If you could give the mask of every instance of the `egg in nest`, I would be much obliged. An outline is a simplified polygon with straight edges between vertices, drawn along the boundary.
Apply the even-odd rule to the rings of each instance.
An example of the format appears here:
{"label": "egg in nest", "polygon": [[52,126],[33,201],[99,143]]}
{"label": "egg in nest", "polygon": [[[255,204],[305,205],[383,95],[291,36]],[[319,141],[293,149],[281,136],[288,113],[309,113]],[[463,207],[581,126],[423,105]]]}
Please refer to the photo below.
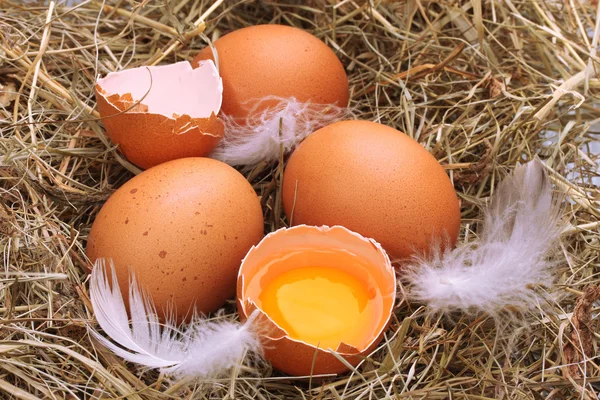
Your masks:
{"label": "egg in nest", "polygon": [[223,163],[207,158],[184,158],[160,164],[132,178],[111,195],[97,215],[90,231],[86,251],[88,257],[93,262],[100,258],[110,259],[114,264],[122,293],[127,297],[130,274],[134,273],[137,281],[153,301],[161,318],[172,310],[180,320],[190,317],[193,310],[206,314],[215,311],[234,295],[237,275],[241,261],[250,248],[261,240],[264,232],[262,208],[254,189],[238,171]]}
{"label": "egg in nest", "polygon": [[389,323],[396,297],[395,273],[387,255],[379,244],[341,226],[301,226],[283,228],[268,235],[246,255],[239,272],[237,292],[240,317],[243,321],[254,313],[258,313],[254,325],[261,336],[265,357],[277,369],[293,376],[304,376],[345,372],[375,349]]}
{"label": "egg in nest", "polygon": [[460,229],[460,209],[457,195],[445,170],[431,154],[416,141],[405,134],[394,129],[377,123],[365,121],[342,121],[327,126],[317,131],[304,140],[291,155],[285,169],[283,183],[283,204],[287,218],[294,224],[319,225],[340,225],[378,241],[393,259],[405,259],[417,254],[428,253],[433,244],[440,242],[448,247],[454,246]]}

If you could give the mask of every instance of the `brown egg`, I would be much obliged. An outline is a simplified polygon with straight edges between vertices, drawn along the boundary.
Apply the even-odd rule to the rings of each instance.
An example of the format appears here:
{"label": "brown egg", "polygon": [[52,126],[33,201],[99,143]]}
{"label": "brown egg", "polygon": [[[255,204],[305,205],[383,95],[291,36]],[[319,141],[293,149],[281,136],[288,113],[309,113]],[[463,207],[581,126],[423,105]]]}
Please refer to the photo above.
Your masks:
{"label": "brown egg", "polygon": [[179,320],[191,312],[193,306],[203,313],[215,311],[234,295],[237,275],[241,261],[250,248],[261,240],[264,231],[261,205],[253,188],[240,173],[226,164],[207,158],[186,158],[165,163],[147,170],[133,178],[113,193],[98,213],[90,231],[86,252],[92,262],[99,258],[113,259],[122,294],[128,293],[129,272],[133,272],[141,286],[148,292],[161,316],[171,302]]}
{"label": "brown egg", "polygon": [[408,136],[392,128],[372,122],[362,121],[342,121],[325,127],[315,132],[301,143],[291,156],[285,170],[283,185],[283,204],[287,217],[293,224],[322,225],[341,225],[379,242],[393,259],[404,259],[416,253],[426,253],[434,241],[442,241],[453,247],[458,235],[460,226],[460,212],[458,198],[448,175],[435,158],[417,142]]}
{"label": "brown egg", "polygon": [[127,159],[141,168],[146,169],[164,162],[185,157],[206,156],[211,152],[223,136],[224,130],[223,124],[217,117],[221,104],[222,85],[214,64],[209,61],[203,63],[201,67],[193,69],[189,63],[185,61],[170,65],[134,68],[112,73],[97,82],[95,89],[98,109],[108,136],[120,149]]}
{"label": "brown egg", "polygon": [[[342,107],[346,107],[349,97],[348,82],[344,67],[333,51],[324,43],[314,36],[298,28],[280,25],[258,25],[237,30],[218,39],[213,43],[218,53],[219,72],[223,81],[223,98],[222,113],[245,120],[256,100],[271,96],[286,98],[292,97],[301,102],[310,102],[320,104],[336,104]],[[214,60],[211,48],[206,46],[194,59],[192,65],[202,60]],[[256,112],[277,103],[276,101],[262,103]]]}
{"label": "brown egg", "polygon": [[[388,256],[378,243],[340,226],[300,226],[283,228],[266,236],[258,245],[252,248],[244,259],[239,273],[237,291],[239,316],[243,321],[255,312],[264,349],[264,356],[277,369],[290,375],[301,376],[341,373],[356,365],[376,348],[389,324],[396,297],[396,277]],[[346,361],[341,362],[338,356]]]}

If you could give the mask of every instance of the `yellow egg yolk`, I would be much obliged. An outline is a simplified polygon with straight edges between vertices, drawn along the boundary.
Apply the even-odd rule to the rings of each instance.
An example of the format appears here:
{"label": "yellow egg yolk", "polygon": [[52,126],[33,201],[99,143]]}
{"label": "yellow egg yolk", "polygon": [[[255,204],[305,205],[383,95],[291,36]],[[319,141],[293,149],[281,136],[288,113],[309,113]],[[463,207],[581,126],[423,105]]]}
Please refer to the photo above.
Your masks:
{"label": "yellow egg yolk", "polygon": [[289,270],[276,276],[265,285],[258,299],[264,312],[292,338],[322,348],[336,350],[340,342],[363,349],[372,338],[373,327],[377,325],[378,312],[374,309],[378,303],[373,301],[374,294],[360,280],[346,272],[335,268],[317,267],[302,267]]}

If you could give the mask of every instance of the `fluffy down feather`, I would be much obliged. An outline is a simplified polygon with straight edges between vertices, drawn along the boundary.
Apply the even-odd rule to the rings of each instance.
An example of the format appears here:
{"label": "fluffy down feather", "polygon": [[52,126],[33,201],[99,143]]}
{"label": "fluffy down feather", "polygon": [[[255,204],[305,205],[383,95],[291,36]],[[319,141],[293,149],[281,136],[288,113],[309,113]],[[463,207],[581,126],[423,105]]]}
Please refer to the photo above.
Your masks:
{"label": "fluffy down feather", "polygon": [[[283,98],[268,96],[255,104],[249,113],[250,117],[242,123],[226,115],[221,116],[225,129],[224,137],[210,156],[233,166],[245,166],[250,168],[264,161],[271,162],[279,159],[282,151],[286,153],[290,152],[306,137],[320,128],[340,120],[351,118],[353,114],[350,109],[331,105],[316,104],[299,102],[294,98]],[[265,102],[276,102],[276,106],[267,108],[261,112],[254,111],[262,108]]]}
{"label": "fluffy down feather", "polygon": [[109,279],[104,260],[100,259],[96,263],[92,271],[90,283],[90,296],[95,315],[99,325],[110,338],[106,338],[90,327],[91,333],[105,346],[123,359],[151,368],[159,368],[164,372],[180,377],[206,377],[218,375],[241,362],[247,352],[260,350],[259,340],[252,327],[253,317],[249,318],[245,324],[230,322],[210,322],[197,317],[186,327],[177,327],[171,320],[162,325],[157,318],[151,299],[142,292],[133,275],[130,284],[129,297],[131,325],[111,261],[110,266],[111,274]]}
{"label": "fluffy down feather", "polygon": [[551,185],[542,163],[537,159],[518,168],[499,185],[490,205],[485,212],[482,230],[478,240],[444,252],[437,249],[429,259],[420,258],[408,269],[407,280],[412,285],[411,297],[428,305],[432,311],[449,313],[454,311],[473,312],[485,312],[493,316],[507,310],[522,312],[538,305],[538,296],[532,287],[536,285],[550,285],[553,281],[553,268],[555,264],[551,257],[560,235],[560,203],[553,195]]}

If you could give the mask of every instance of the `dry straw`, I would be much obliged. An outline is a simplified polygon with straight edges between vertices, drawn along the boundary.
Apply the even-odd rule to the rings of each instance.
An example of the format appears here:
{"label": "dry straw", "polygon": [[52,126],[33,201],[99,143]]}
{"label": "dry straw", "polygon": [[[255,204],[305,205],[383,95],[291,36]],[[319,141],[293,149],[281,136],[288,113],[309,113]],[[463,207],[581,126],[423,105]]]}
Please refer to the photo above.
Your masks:
{"label": "dry straw", "polygon": [[[354,399],[425,398],[429,399],[596,398],[600,389],[598,354],[597,300],[600,262],[598,167],[598,120],[600,10],[596,0],[346,1],[323,0],[278,2],[174,0],[138,1],[124,0],[84,1],[74,7],[61,2],[0,0],[0,245],[3,265],[0,281],[0,397],[24,399],[72,399],[95,398],[172,399],[234,398],[241,399]],[[513,167],[537,154],[545,163],[556,189],[568,195],[564,220],[568,223],[560,247],[562,258],[556,270],[557,286],[535,289],[550,292],[557,300],[526,317],[531,321],[523,332],[499,331],[487,317],[434,318],[420,305],[400,300],[387,336],[380,348],[351,373],[337,378],[291,380],[272,371],[266,363],[246,363],[215,383],[181,382],[126,364],[89,337],[85,326],[95,324],[87,290],[84,248],[91,220],[109,194],[137,171],[105,137],[94,108],[93,85],[97,76],[120,69],[189,59],[211,39],[229,31],[258,23],[279,23],[297,26],[317,35],[336,51],[349,72],[353,106],[359,118],[378,121],[402,130],[423,144],[448,170],[462,201],[462,241],[470,241],[477,233],[482,207],[499,182]],[[262,198],[266,219],[273,228],[283,225],[280,194],[280,166],[260,164],[246,174]],[[233,305],[216,319],[236,319]]]}

